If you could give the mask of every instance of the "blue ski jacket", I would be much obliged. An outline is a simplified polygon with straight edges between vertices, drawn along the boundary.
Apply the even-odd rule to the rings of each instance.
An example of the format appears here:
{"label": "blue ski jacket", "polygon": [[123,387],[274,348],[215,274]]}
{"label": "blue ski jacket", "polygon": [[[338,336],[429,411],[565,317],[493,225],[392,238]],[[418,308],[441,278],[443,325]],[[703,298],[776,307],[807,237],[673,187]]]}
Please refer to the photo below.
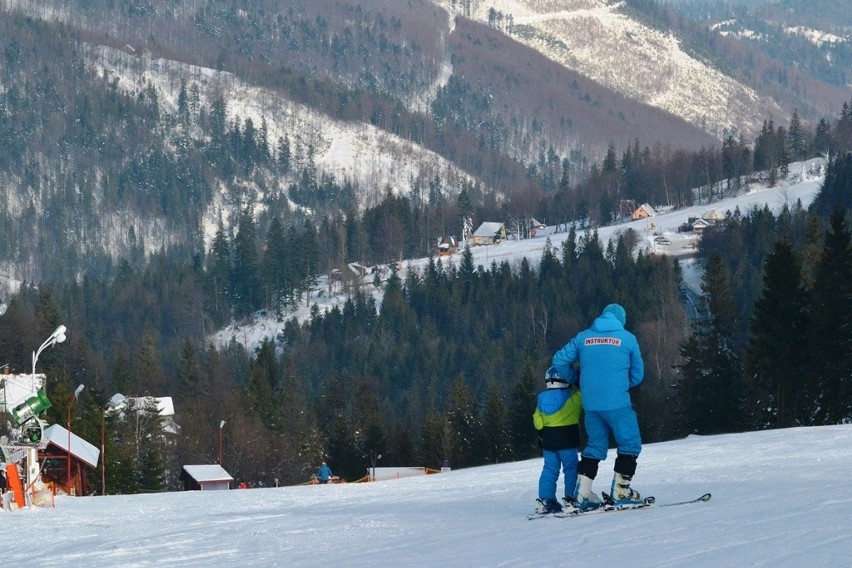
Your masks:
{"label": "blue ski jacket", "polygon": [[[633,334],[625,330],[623,324],[612,313],[605,313],[595,319],[590,328],[579,333],[553,356],[552,364],[569,383],[578,384],[582,393],[583,407],[589,411],[614,410],[632,405],[628,389],[639,385],[644,377],[644,365],[637,340]],[[579,361],[579,374],[572,364]]]}
{"label": "blue ski jacket", "polygon": [[332,477],[332,472],[330,468],[324,463],[317,469],[317,475],[321,481],[327,481]]}

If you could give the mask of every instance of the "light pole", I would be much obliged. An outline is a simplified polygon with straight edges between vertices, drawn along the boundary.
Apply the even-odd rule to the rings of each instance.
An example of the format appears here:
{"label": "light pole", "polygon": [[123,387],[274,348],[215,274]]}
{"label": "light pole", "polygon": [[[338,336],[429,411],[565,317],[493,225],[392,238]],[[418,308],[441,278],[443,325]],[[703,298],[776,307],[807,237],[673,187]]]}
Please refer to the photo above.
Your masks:
{"label": "light pole", "polygon": [[101,461],[102,495],[105,495],[105,416],[110,404],[108,404],[102,408],[101,433],[101,456],[100,454]]}
{"label": "light pole", "polygon": [[371,459],[372,473],[372,477],[371,481],[375,481],[375,476],[376,462],[382,458],[382,454],[376,454],[375,450],[371,450]]}
{"label": "light pole", "polygon": [[101,466],[102,488],[102,496],[105,495],[105,460],[106,462],[105,453],[105,418],[107,411],[115,409],[118,405],[122,404],[125,399],[122,395],[117,394],[102,408],[101,435]]}
{"label": "light pole", "polygon": [[[65,341],[66,337],[65,333],[67,329],[65,325],[60,325],[41,345],[38,350],[33,352],[32,359],[32,377],[34,383],[35,377],[36,361],[43,350],[58,343],[61,343]],[[46,394],[46,379],[43,388]]]}
{"label": "light pole", "polygon": [[73,396],[69,403],[68,410],[67,424],[68,436],[68,444],[67,449],[68,453],[67,464],[67,482],[70,487],[71,481],[71,461],[72,457],[71,446],[71,411],[74,404],[77,400],[85,385],[80,384],[74,392]]}
{"label": "light pole", "polygon": [[222,434],[223,428],[225,424],[225,420],[221,420],[219,427],[219,464],[221,467],[223,461],[222,456]]}

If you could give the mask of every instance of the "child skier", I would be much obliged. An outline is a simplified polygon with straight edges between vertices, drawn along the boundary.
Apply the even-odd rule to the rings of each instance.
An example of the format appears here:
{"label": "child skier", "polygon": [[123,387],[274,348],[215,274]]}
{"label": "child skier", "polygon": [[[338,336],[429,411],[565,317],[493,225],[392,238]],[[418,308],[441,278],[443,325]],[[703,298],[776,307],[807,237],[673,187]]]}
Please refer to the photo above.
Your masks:
{"label": "child skier", "polygon": [[571,502],[577,478],[579,435],[579,420],[582,403],[580,391],[570,387],[567,381],[552,366],[545,375],[547,389],[539,393],[537,399],[537,406],[533,416],[534,427],[539,431],[540,443],[543,453],[544,462],[539,481],[539,493],[537,512],[544,514],[562,511],[562,506],[556,498],[557,481],[561,470],[564,476],[564,494],[566,503]]}

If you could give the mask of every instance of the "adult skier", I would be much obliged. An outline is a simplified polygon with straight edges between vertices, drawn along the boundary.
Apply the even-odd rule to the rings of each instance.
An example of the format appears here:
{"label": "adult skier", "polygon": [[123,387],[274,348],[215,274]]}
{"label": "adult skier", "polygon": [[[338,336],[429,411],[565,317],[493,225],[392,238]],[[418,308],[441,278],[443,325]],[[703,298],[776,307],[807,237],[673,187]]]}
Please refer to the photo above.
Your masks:
{"label": "adult skier", "polygon": [[562,506],[556,498],[557,484],[561,468],[564,478],[564,495],[566,499],[573,496],[577,476],[579,439],[579,418],[582,404],[581,393],[575,388],[571,388],[566,380],[552,366],[545,375],[546,389],[537,395],[537,406],[533,416],[534,427],[539,433],[544,462],[539,481],[538,497],[539,506],[536,511],[543,514],[562,512]]}
{"label": "adult skier", "polygon": [[[599,462],[607,457],[610,435],[614,437],[617,447],[617,453],[610,493],[616,507],[628,507],[642,504],[640,494],[630,487],[641,449],[641,438],[636,415],[627,390],[640,384],[644,376],[644,366],[636,336],[625,330],[626,312],[620,304],[608,304],[590,328],[579,333],[553,356],[552,363],[558,373],[572,384],[577,383],[582,391],[585,429],[588,439],[582,453],[574,495],[575,506],[582,511],[592,510],[601,506],[600,498],[592,491],[592,483],[597,474]],[[581,377],[573,365],[578,361]]]}
{"label": "adult skier", "polygon": [[332,476],[332,471],[324,459],[317,471],[317,475],[320,484],[327,484]]}

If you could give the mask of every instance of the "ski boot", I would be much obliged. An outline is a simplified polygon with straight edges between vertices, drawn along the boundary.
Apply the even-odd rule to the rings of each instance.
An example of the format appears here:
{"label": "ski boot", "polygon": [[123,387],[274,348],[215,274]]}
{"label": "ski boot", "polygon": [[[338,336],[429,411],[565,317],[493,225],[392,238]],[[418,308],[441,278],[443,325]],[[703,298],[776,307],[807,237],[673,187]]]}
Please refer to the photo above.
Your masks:
{"label": "ski boot", "polygon": [[616,472],[613,478],[610,496],[613,505],[617,508],[627,508],[646,505],[638,492],[634,490],[630,487],[632,476],[621,474]]}
{"label": "ski boot", "polygon": [[545,514],[560,513],[564,510],[557,500],[553,499],[537,499],[538,505],[536,509],[536,513],[541,514]]}
{"label": "ski boot", "polygon": [[582,512],[590,511],[600,508],[602,504],[600,499],[591,489],[593,479],[581,474],[578,476],[573,499],[573,505],[577,511]]}

